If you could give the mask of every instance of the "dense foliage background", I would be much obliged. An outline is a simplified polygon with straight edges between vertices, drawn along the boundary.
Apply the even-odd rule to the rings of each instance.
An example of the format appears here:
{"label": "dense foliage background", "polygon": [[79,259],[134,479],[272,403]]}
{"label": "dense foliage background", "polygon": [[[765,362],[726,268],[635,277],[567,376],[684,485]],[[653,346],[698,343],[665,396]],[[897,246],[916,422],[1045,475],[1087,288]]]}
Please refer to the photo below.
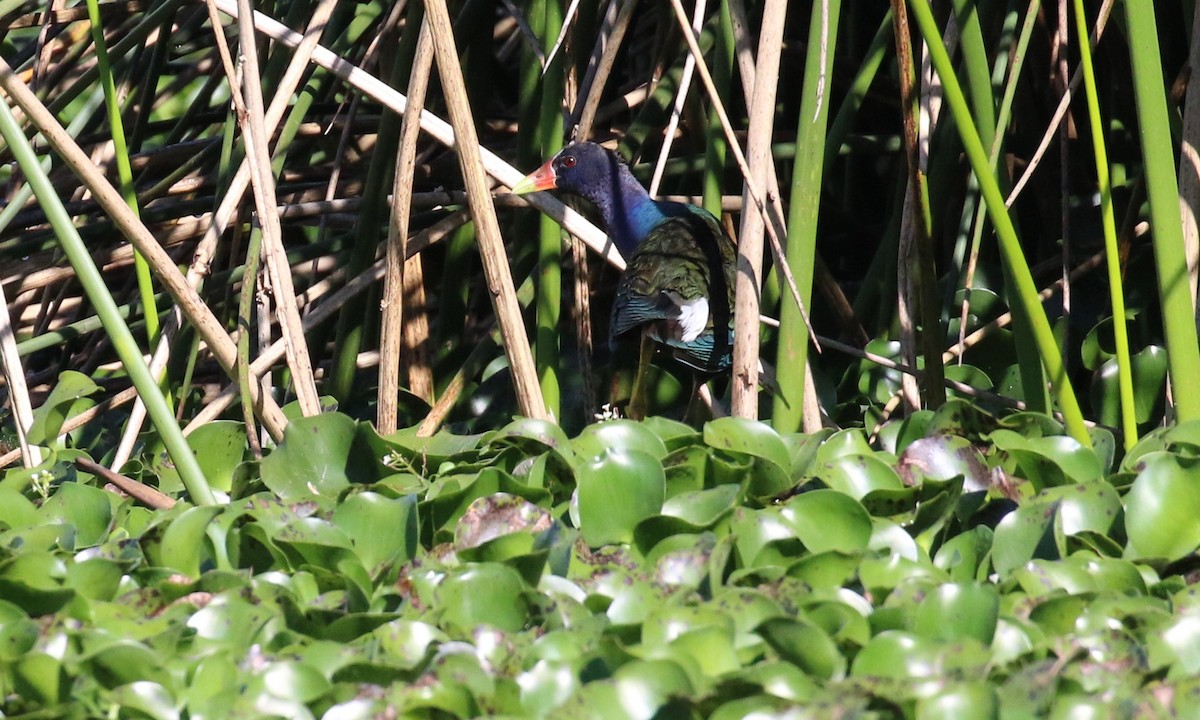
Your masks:
{"label": "dense foliage background", "polygon": [[[789,717],[1191,717],[1200,705],[1196,548],[1200,547],[1200,404],[1195,312],[1198,93],[1191,93],[1192,3],[893,2],[450,2],[273,2],[252,19],[245,2],[91,2],[73,7],[0,0],[0,181],[0,350],[4,371],[0,491],[0,713],[8,717]],[[656,194],[687,198],[720,214],[744,248],[767,236],[761,294],[739,295],[740,322],[762,326],[759,353],[774,377],[760,393],[716,377],[709,407],[691,401],[691,374],[661,356],[652,371],[654,418],[623,420],[636,352],[605,340],[616,267],[597,258],[605,239],[588,220],[545,195],[519,200],[502,192],[573,137],[612,144]],[[817,353],[779,261],[785,256],[820,347]]]}

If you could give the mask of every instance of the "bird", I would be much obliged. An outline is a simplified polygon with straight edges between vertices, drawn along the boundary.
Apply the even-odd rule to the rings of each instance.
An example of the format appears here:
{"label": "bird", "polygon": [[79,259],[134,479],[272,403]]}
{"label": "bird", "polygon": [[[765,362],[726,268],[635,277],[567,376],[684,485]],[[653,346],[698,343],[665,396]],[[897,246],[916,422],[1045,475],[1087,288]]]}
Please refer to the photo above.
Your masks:
{"label": "bird", "polygon": [[656,344],[668,348],[673,357],[699,375],[708,376],[728,371],[732,363],[734,293],[737,256],[735,244],[716,217],[697,205],[654,199],[613,151],[592,142],[571,143],[512,188],[513,193],[556,190],[581,197],[594,205],[613,244],[628,264],[619,279],[611,312],[609,343],[614,349],[620,338],[638,331],[642,341],[637,375],[627,413],[635,418],[645,413],[644,376]]}

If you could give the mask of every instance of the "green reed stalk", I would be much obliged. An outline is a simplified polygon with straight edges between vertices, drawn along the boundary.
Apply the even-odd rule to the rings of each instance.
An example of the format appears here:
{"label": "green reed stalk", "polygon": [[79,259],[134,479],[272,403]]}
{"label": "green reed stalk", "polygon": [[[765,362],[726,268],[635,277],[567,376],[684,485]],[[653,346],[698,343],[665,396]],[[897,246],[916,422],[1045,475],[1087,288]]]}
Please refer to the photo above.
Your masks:
{"label": "green reed stalk", "polygon": [[1200,417],[1200,393],[1184,391],[1200,374],[1200,353],[1187,269],[1179,207],[1177,180],[1155,15],[1155,5],[1148,0],[1125,0],[1125,10],[1141,144],[1144,159],[1147,194],[1149,200],[1153,241],[1170,375],[1175,388],[1174,399],[1177,420],[1182,423]]}
{"label": "green reed stalk", "polygon": [[1101,205],[1101,216],[1104,235],[1110,295],[1112,305],[1116,358],[1118,365],[1118,384],[1120,396],[1121,426],[1124,449],[1129,451],[1138,440],[1128,335],[1125,314],[1122,273],[1113,206],[1112,191],[1104,133],[1105,124],[1101,116],[1085,12],[1082,0],[1075,0],[1074,9],[1080,59],[1087,99],[1087,105]]}
{"label": "green reed stalk", "polygon": [[192,500],[199,504],[212,504],[216,502],[193,452],[183,436],[171,409],[146,365],[142,352],[125,322],[121,318],[117,305],[49,178],[40,165],[37,156],[11,111],[7,103],[0,103],[0,132],[21,169],[26,176],[81,284],[100,317],[114,349],[147,408],[149,414]]}
{"label": "green reed stalk", "polygon": [[1069,434],[1085,447],[1091,447],[1091,441],[1053,333],[1039,297],[1011,218],[1008,213],[995,176],[989,169],[987,156],[932,12],[927,0],[909,0],[912,14],[928,47],[935,68],[941,76],[945,99],[952,113],[971,167],[979,180],[981,191],[996,231],[1003,260],[1011,278],[1014,320],[1029,328],[1043,365],[1052,382],[1052,388]]}
{"label": "green reed stalk", "polygon": [[[806,308],[811,307],[813,268],[816,251],[817,225],[832,86],[831,79],[839,23],[841,0],[828,0],[828,3],[814,3],[811,18],[802,94],[797,130],[797,148],[790,193],[786,256]],[[773,424],[780,432],[794,432],[801,424],[809,338],[807,329],[796,303],[785,301],[781,304],[778,353],[776,360],[779,391],[774,397]]]}

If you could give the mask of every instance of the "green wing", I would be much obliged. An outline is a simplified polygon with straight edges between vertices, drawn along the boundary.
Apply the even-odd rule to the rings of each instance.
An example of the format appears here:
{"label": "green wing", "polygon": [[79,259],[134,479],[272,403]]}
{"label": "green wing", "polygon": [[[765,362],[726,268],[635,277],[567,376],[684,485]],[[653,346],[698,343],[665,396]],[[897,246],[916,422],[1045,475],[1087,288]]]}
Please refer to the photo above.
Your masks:
{"label": "green wing", "polygon": [[[728,328],[731,322],[736,268],[736,252],[732,242],[712,215],[698,208],[678,205],[686,210],[669,217],[655,227],[634,251],[619,282],[613,308],[610,335],[614,338],[636,328],[648,326],[654,337],[682,352],[685,362],[704,368],[722,364],[731,344]],[[708,316],[700,337],[688,342],[682,342],[681,317],[685,316],[687,306],[700,299],[708,301]],[[714,327],[722,327],[722,332],[713,334]]]}

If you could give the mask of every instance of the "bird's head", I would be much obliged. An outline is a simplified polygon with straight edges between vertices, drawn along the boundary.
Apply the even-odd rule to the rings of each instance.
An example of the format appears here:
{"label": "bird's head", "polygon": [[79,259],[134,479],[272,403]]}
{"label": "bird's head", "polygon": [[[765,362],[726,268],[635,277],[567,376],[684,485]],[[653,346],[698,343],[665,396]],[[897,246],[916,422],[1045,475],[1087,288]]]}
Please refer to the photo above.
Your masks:
{"label": "bird's head", "polygon": [[613,192],[621,174],[622,163],[615,153],[595,143],[583,142],[569,145],[544,164],[513,187],[512,192],[518,194],[555,189],[578,195],[592,200]]}

